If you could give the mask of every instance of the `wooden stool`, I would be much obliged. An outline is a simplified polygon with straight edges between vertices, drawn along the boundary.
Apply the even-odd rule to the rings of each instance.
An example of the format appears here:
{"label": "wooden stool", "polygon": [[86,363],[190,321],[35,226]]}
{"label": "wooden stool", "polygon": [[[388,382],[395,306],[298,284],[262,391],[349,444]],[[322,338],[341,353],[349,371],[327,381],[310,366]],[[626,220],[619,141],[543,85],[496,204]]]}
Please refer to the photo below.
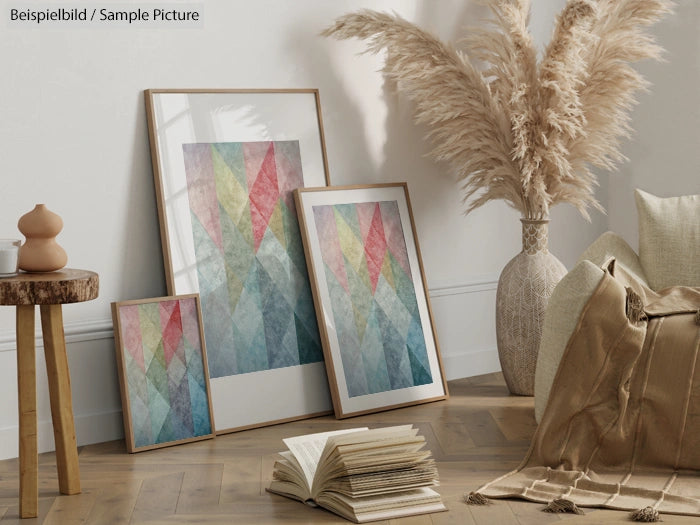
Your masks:
{"label": "wooden stool", "polygon": [[0,305],[16,305],[17,364],[19,411],[20,518],[38,517],[38,463],[37,440],[35,335],[35,305],[40,305],[40,310],[56,452],[59,487],[61,494],[80,494],[79,466],[73,414],[69,371],[63,329],[62,304],[92,300],[98,296],[99,280],[96,273],[83,270],[65,269],[49,273],[21,273],[16,276],[0,279]]}

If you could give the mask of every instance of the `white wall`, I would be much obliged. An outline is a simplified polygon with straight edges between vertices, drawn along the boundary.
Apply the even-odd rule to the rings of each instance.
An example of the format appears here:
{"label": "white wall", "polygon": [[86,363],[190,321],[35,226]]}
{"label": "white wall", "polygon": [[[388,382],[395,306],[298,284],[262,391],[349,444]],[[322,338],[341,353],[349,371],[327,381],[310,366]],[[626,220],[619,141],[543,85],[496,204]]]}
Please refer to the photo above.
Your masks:
{"label": "white wall", "polygon": [[[112,301],[164,295],[165,287],[142,91],[148,88],[320,88],[331,181],[338,184],[408,180],[447,377],[456,378],[498,370],[493,317],[496,282],[501,269],[521,248],[518,214],[501,203],[492,203],[464,218],[457,186],[446,174],[448,169],[425,158],[424,130],[413,126],[411,104],[394,94],[379,72],[382,58],[357,54],[365,48],[358,42],[340,42],[316,36],[340,14],[363,7],[395,11],[450,41],[461,37],[464,26],[477,23],[487,14],[475,0],[205,0],[203,26],[191,29],[90,26],[29,27],[5,22],[0,35],[0,124],[1,183],[0,237],[17,237],[16,220],[40,201],[64,217],[65,227],[58,239],[69,255],[69,267],[92,269],[100,273],[101,291],[97,300],[64,308],[79,444],[121,437],[120,405],[109,309]],[[673,183],[659,183],[660,190],[687,191],[697,189],[698,101],[698,3],[684,0],[675,21],[667,23],[660,34],[665,44],[678,47],[668,64],[647,66],[645,70],[658,89],[653,96],[643,98],[643,109],[656,111],[652,117],[635,114],[635,126],[646,142],[627,152],[633,159],[622,175],[659,171],[648,167],[651,161],[674,173]],[[0,308],[0,392],[5,400],[0,407],[0,458],[17,456],[17,432],[14,321],[13,308]],[[567,206],[553,210],[550,248],[569,266],[597,235],[608,228],[608,219],[597,213],[589,225]],[[534,2],[531,28],[541,46],[548,40],[553,18],[565,1]],[[598,196],[611,210],[611,219],[635,214],[625,189],[608,192],[605,177]],[[52,449],[48,400],[39,351],[40,450]],[[3,19],[12,2],[0,0]]]}
{"label": "white wall", "polygon": [[700,193],[700,63],[700,1],[683,0],[678,3],[675,15],[660,22],[655,32],[666,50],[665,62],[647,62],[640,65],[639,70],[652,83],[649,92],[639,97],[639,104],[633,115],[633,123],[636,133],[633,140],[626,143],[623,152],[632,161],[621,167],[620,171],[609,177],[609,200],[606,205],[609,211],[609,229],[620,233],[635,250],[638,244],[637,218],[633,195],[635,187],[662,197]]}

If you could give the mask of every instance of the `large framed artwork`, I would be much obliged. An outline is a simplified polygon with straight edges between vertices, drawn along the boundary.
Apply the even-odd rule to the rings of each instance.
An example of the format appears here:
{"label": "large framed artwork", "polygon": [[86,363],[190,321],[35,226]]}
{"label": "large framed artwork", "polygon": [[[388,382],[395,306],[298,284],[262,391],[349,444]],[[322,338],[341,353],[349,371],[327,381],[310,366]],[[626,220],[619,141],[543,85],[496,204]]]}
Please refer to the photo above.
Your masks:
{"label": "large framed artwork", "polygon": [[406,183],[377,185],[298,189],[295,195],[315,300],[335,413],[339,418],[443,399],[448,395],[426,287],[422,263]]}
{"label": "large framed artwork", "polygon": [[203,335],[199,299],[196,294],[119,302],[112,303],[116,352],[121,394],[126,443],[129,452],[135,452],[214,437],[215,432],[208,381],[206,350]]}
{"label": "large framed artwork", "polygon": [[169,294],[200,293],[217,434],[332,412],[320,339],[292,191],[299,187],[329,185],[318,91],[310,90],[148,90],[145,94],[167,285]]}

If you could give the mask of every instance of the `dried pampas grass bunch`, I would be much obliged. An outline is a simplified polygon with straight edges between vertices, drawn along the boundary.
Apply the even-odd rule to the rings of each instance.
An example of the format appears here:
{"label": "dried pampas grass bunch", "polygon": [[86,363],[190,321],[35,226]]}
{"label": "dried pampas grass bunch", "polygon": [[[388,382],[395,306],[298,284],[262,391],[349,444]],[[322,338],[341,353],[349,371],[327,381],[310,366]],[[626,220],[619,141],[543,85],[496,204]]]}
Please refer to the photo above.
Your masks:
{"label": "dried pampas grass bunch", "polygon": [[[659,59],[662,51],[646,29],[672,10],[671,0],[569,0],[557,19],[553,36],[539,61],[528,27],[530,0],[487,0],[494,18],[487,28],[473,29],[465,40],[466,54],[398,16],[367,10],[343,16],[321,34],[341,39],[356,38],[367,40],[369,53],[387,49],[384,71],[416,105],[416,121],[427,125],[435,159],[450,162],[463,182],[466,213],[493,199],[503,199],[529,219],[548,218],[550,206],[564,201],[573,205],[589,220],[588,206],[603,210],[593,195],[597,180],[590,168],[614,169],[623,159],[619,141],[631,134],[630,111],[636,103],[635,95],[648,84],[630,64],[646,58]],[[489,64],[485,70],[478,70],[472,61],[479,60]]]}

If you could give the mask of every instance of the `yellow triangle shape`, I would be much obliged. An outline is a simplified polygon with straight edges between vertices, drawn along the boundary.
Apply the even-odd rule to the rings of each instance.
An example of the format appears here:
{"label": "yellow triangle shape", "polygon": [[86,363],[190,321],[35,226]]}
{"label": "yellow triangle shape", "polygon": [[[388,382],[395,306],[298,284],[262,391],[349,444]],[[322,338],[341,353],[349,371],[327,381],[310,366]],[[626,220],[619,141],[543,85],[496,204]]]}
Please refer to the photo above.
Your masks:
{"label": "yellow triangle shape", "polygon": [[381,272],[385,279],[392,289],[396,290],[393,273],[391,266],[391,261],[389,251],[387,250],[384,257],[382,265]]}
{"label": "yellow triangle shape", "polygon": [[212,147],[212,159],[218,200],[235,225],[238,224],[239,220],[247,206],[248,202],[248,197],[246,189],[241,185],[236,177],[216,149]]}
{"label": "yellow triangle shape", "polygon": [[352,229],[341,215],[336,210],[335,215],[338,235],[342,253],[359,275],[361,272],[361,268],[364,262],[365,253],[364,248]]}
{"label": "yellow triangle shape", "polygon": [[278,240],[281,246],[286,250],[287,247],[282,210],[281,208],[282,204],[280,198],[275,207],[268,223],[268,227]]}

